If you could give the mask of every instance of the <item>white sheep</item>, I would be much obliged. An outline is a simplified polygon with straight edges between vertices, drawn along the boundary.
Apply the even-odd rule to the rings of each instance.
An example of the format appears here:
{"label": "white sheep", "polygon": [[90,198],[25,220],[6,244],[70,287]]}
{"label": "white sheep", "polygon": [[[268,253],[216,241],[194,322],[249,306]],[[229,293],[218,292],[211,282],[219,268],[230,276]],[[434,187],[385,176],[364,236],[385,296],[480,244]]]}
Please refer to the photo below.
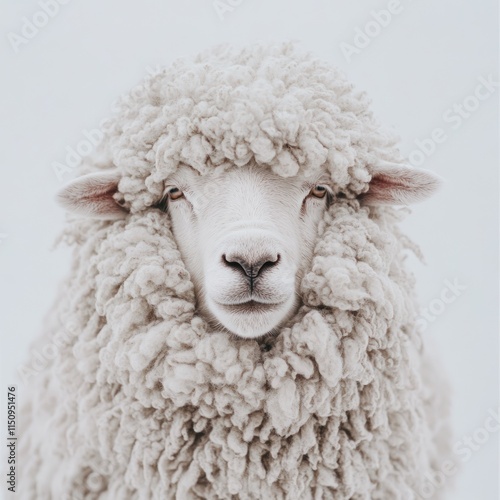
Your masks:
{"label": "white sheep", "polygon": [[403,213],[392,205],[406,205],[428,197],[440,183],[434,174],[405,166],[394,139],[383,133],[369,111],[367,96],[354,90],[334,68],[286,44],[235,50],[223,46],[179,63],[150,77],[123,99],[115,118],[108,123],[99,158],[85,164],[78,177],[61,191],[58,199],[74,214],[64,235],[75,247],[74,263],[42,343],[63,331],[72,331],[49,367],[33,379],[23,434],[20,488],[25,499],[330,499],[408,499],[424,497],[421,487],[434,474],[449,451],[445,386],[427,358],[415,322],[417,313],[413,277],[404,269],[405,250],[414,248],[396,227]]}

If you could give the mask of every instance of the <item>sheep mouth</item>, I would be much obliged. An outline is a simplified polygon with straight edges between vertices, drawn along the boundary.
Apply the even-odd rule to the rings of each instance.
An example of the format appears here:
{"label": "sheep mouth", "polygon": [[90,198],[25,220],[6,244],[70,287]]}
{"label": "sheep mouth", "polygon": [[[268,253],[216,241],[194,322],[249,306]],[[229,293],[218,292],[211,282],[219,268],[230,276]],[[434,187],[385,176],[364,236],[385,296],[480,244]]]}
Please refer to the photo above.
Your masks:
{"label": "sheep mouth", "polygon": [[282,307],[283,303],[267,303],[251,300],[246,302],[234,304],[218,304],[220,307],[229,312],[246,314],[251,313],[259,313],[266,312],[266,313],[274,311]]}

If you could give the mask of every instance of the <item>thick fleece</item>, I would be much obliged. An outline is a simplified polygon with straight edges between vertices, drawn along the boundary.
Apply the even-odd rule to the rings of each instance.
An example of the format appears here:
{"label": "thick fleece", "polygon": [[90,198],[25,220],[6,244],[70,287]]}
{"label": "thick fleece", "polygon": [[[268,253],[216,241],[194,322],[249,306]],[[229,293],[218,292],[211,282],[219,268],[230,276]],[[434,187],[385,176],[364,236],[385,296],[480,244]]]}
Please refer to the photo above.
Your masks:
{"label": "thick fleece", "polygon": [[[22,499],[303,499],[417,499],[433,471],[441,467],[449,445],[443,384],[426,359],[420,335],[415,326],[417,312],[413,277],[404,269],[405,254],[412,246],[396,227],[402,213],[392,208],[367,208],[357,197],[368,189],[372,166],[381,160],[401,161],[394,139],[383,133],[371,114],[366,96],[354,90],[337,70],[288,44],[235,49],[220,47],[190,60],[183,60],[150,77],[122,100],[108,125],[100,156],[81,168],[81,174],[100,168],[118,168],[123,175],[116,198],[131,212],[121,221],[70,220],[64,238],[75,247],[72,269],[51,314],[51,319],[39,345],[57,341],[58,353],[44,371],[31,378],[29,401],[23,412],[20,489]],[[198,314],[192,282],[173,238],[168,214],[151,207],[161,199],[165,180],[183,163],[202,173],[237,168],[251,162],[285,177],[326,167],[338,197],[320,223],[312,263],[301,284],[302,305],[294,318],[273,337],[248,341],[210,328]]]}

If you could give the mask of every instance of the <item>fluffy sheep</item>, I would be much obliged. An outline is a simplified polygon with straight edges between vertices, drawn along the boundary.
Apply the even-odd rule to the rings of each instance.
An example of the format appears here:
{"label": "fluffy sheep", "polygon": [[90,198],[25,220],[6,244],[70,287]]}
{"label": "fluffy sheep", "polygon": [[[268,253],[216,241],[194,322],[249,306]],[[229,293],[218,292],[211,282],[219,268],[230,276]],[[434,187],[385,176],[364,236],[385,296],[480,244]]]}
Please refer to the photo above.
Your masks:
{"label": "fluffy sheep", "polygon": [[336,69],[288,43],[236,49],[223,46],[177,62],[147,78],[118,103],[99,150],[80,169],[79,176],[61,191],[59,199],[71,214],[62,238],[74,247],[73,263],[38,343],[57,342],[58,354],[42,372],[32,377],[21,432],[21,499],[64,499],[410,499],[422,496],[422,485],[440,468],[449,451],[448,410],[445,381],[428,357],[415,321],[418,313],[413,276],[405,268],[406,254],[419,249],[397,229],[407,205],[431,195],[439,182],[433,174],[406,166],[394,137],[383,131],[372,115],[366,95],[355,90]]}

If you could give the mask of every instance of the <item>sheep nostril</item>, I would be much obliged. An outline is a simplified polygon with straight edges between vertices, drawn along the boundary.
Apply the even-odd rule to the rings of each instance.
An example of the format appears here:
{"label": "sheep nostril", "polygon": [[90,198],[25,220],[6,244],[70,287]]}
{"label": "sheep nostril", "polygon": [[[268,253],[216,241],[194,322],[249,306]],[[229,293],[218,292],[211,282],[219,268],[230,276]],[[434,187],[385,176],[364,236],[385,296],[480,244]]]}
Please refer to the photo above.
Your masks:
{"label": "sheep nostril", "polygon": [[274,259],[270,258],[270,259],[263,261],[258,262],[257,273],[258,274],[265,270],[273,267],[277,265],[280,260],[280,254],[277,254],[275,258]]}
{"label": "sheep nostril", "polygon": [[252,265],[243,258],[236,255],[232,255],[228,258],[226,254],[223,254],[222,258],[225,265],[234,269],[241,272],[247,276],[252,277]]}

